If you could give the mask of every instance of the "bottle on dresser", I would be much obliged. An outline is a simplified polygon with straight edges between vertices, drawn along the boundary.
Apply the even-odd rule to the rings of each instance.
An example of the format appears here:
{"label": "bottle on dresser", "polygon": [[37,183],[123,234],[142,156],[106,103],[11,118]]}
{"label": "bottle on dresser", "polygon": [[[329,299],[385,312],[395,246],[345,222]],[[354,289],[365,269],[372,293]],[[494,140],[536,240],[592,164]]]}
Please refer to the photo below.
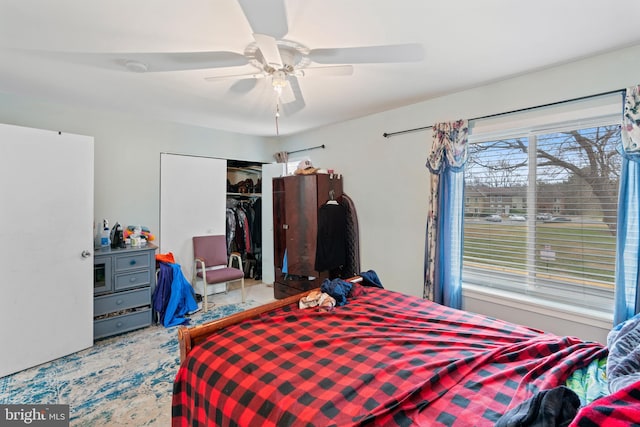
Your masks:
{"label": "bottle on dresser", "polygon": [[103,219],[103,223],[102,228],[100,243],[102,247],[106,247],[110,246],[110,232],[109,228],[108,221],[107,219]]}

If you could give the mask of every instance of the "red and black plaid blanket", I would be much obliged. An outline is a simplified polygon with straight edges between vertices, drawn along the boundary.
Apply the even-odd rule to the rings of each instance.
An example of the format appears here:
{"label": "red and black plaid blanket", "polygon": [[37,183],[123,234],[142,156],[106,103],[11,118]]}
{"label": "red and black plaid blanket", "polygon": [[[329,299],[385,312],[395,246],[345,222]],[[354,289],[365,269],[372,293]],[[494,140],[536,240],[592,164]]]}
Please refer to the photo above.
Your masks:
{"label": "red and black plaid blanket", "polygon": [[502,414],[538,391],[563,384],[570,372],[607,353],[600,344],[583,342],[575,338],[561,337],[487,317],[445,307],[411,296],[376,288],[367,288],[365,293],[328,313],[289,306],[227,328],[193,349],[180,368],[175,380],[172,410],[173,426],[231,425],[248,426],[286,425],[319,426],[383,425],[474,426],[493,425]]}
{"label": "red and black plaid blanket", "polygon": [[627,386],[608,396],[595,400],[592,404],[581,409],[569,427],[598,427],[602,426],[611,427],[619,427],[640,426],[640,381]]}

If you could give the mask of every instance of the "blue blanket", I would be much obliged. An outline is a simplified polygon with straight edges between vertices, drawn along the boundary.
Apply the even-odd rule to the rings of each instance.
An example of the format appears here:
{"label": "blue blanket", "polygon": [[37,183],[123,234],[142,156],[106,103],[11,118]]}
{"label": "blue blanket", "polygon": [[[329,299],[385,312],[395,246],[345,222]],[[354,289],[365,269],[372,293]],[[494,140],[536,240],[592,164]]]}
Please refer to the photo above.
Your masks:
{"label": "blue blanket", "polygon": [[609,390],[613,393],[627,386],[640,380],[640,313],[618,325],[609,332],[607,339],[607,346],[609,349],[609,355],[607,361],[607,374],[609,385]]}

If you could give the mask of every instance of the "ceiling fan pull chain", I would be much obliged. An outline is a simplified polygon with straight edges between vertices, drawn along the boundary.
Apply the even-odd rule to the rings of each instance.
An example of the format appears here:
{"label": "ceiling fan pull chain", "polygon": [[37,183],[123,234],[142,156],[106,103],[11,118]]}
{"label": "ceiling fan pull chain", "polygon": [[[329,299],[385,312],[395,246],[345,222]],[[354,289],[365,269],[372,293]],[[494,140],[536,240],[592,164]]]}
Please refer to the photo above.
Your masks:
{"label": "ceiling fan pull chain", "polygon": [[279,122],[278,124],[280,114],[279,109],[279,98],[276,103],[276,110],[275,119],[276,131],[276,135],[279,136]]}

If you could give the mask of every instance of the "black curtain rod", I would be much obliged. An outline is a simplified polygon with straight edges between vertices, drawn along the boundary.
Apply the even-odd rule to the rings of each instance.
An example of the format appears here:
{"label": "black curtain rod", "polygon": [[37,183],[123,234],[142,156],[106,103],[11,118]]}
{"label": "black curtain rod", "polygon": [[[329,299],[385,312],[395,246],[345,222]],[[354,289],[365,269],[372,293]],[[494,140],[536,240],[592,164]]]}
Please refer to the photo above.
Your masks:
{"label": "black curtain rod", "polygon": [[[589,95],[561,101],[554,102],[536,106],[523,108],[506,112],[492,114],[469,119],[469,121],[475,121],[484,119],[493,118],[505,115],[541,108],[554,106],[570,102],[578,101],[591,98],[618,93],[625,93],[626,89],[618,89],[593,95]],[[383,137],[388,138],[397,135],[431,129],[433,125],[422,127],[387,133],[383,133]]]}
{"label": "black curtain rod", "polygon": [[287,154],[291,154],[301,152],[308,151],[321,148],[324,149],[325,147],[325,145],[324,144],[317,146],[303,149],[292,151],[287,152]]}

